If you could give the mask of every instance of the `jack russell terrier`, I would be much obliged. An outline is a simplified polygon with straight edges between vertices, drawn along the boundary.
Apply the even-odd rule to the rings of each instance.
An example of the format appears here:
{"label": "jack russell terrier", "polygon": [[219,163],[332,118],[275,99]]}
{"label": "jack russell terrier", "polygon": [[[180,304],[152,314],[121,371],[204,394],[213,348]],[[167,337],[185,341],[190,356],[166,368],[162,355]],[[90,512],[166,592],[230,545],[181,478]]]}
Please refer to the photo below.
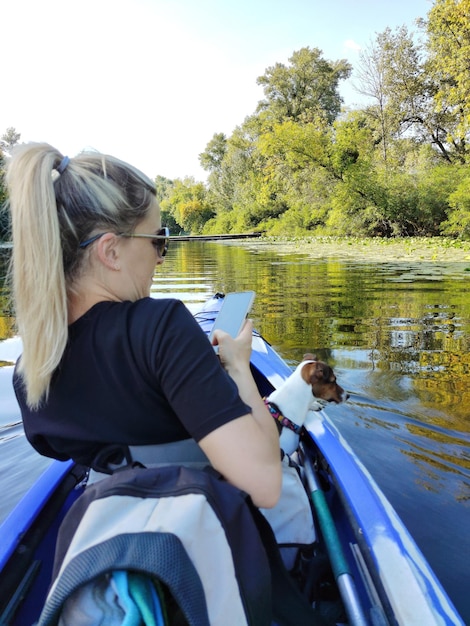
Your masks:
{"label": "jack russell terrier", "polygon": [[350,397],[336,381],[336,377],[331,367],[319,360],[312,354],[305,354],[302,361],[291,375],[284,381],[282,385],[270,394],[265,400],[267,407],[275,419],[279,422],[280,432],[280,447],[286,454],[290,455],[297,449],[301,429],[310,410],[319,410],[328,402],[342,403]]}

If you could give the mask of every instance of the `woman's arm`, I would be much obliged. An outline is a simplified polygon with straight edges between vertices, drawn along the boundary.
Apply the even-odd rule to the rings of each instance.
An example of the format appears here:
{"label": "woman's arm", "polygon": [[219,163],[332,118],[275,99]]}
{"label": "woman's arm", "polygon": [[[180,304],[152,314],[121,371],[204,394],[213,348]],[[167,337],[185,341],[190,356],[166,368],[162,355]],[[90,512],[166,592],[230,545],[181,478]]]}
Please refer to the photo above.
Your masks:
{"label": "woman's arm", "polygon": [[216,429],[200,440],[199,444],[215,468],[222,473],[229,482],[249,493],[257,506],[268,508],[274,506],[279,498],[281,486],[281,472],[279,438],[277,427],[258,391],[250,369],[250,361],[252,334],[252,324],[249,320],[236,340],[222,331],[216,331],[213,341],[219,346],[219,356],[223,366],[237,385],[241,399],[251,407],[251,413],[236,419]]}

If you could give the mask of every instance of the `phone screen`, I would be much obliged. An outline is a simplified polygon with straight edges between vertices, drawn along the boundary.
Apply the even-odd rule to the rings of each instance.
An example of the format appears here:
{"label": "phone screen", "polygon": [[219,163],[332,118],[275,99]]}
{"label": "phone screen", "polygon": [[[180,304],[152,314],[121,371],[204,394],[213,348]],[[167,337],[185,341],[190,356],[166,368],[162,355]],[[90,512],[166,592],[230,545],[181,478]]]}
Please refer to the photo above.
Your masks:
{"label": "phone screen", "polygon": [[213,333],[216,329],[220,329],[228,333],[234,338],[238,335],[242,328],[247,315],[252,307],[255,295],[255,291],[247,291],[245,292],[234,292],[226,294],[209,336],[209,339],[212,339]]}

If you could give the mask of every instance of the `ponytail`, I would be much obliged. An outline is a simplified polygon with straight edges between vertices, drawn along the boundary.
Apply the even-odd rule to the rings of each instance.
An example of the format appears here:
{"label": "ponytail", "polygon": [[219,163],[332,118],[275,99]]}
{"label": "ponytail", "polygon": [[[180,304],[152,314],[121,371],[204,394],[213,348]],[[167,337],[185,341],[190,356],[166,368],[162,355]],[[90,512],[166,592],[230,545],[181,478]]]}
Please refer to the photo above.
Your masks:
{"label": "ponytail", "polygon": [[68,339],[68,317],[67,294],[73,287],[73,280],[80,274],[88,251],[80,249],[79,244],[97,227],[116,232],[127,232],[144,218],[155,195],[155,185],[139,171],[116,159],[96,153],[84,153],[73,159],[64,156],[50,145],[30,143],[14,147],[7,171],[7,181],[11,213],[13,246],[11,279],[17,327],[23,343],[23,352],[18,366],[25,386],[27,405],[35,410],[47,399],[52,375],[61,361]]}
{"label": "ponytail", "polygon": [[54,192],[52,170],[62,159],[61,155],[51,147],[38,144],[33,148],[22,145],[16,149],[7,172],[7,180],[11,210],[13,246],[12,259],[12,282],[17,326],[23,342],[23,352],[18,369],[25,379],[28,405],[32,408],[37,408],[42,397],[47,394],[52,373],[56,368],[64,351],[67,340],[67,300],[56,199]]}

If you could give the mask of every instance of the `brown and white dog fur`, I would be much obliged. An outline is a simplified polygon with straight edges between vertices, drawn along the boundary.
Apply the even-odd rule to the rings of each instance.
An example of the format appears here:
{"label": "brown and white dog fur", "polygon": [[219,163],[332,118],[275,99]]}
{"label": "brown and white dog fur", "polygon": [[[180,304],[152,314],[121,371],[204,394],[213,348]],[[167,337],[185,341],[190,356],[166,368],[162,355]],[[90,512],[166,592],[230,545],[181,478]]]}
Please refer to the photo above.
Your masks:
{"label": "brown and white dog fur", "polygon": [[[282,385],[269,395],[267,402],[272,402],[284,416],[299,426],[303,425],[310,410],[318,410],[326,402],[340,403],[346,401],[349,396],[337,382],[332,368],[312,354],[305,354],[302,361],[291,375],[284,381]],[[296,450],[299,440],[299,435],[287,427],[283,427],[280,436],[280,446],[283,451],[290,455]]]}

